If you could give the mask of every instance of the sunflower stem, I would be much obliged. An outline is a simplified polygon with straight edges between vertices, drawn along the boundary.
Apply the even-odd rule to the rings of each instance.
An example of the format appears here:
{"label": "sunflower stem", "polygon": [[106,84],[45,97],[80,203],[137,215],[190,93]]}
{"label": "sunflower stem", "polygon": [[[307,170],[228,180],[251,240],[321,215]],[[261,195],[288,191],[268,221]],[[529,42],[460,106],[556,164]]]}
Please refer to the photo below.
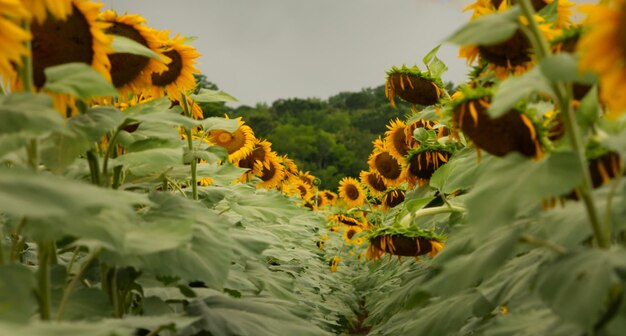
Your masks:
{"label": "sunflower stem", "polygon": [[544,247],[560,255],[565,255],[569,251],[564,247],[560,245],[553,242],[536,237],[532,235],[526,234],[522,234],[520,238],[521,242],[541,247]]}
{"label": "sunflower stem", "polygon": [[[198,200],[197,177],[197,159],[193,155],[190,163],[191,167],[191,181],[190,181],[192,189],[192,195],[194,200]],[[184,112],[187,117],[192,118],[192,114],[191,110],[187,101],[187,96],[183,94],[182,97],[182,104]],[[192,130],[185,128],[185,132],[187,137],[188,147],[189,151],[193,152],[194,148],[192,134]]]}
{"label": "sunflower stem", "polygon": [[92,184],[96,185],[100,185],[100,181],[99,168],[98,160],[93,150],[89,150],[88,152],[87,150],[87,158],[90,170],[91,180]]}
{"label": "sunflower stem", "polygon": [[413,219],[421,217],[439,214],[446,213],[451,213],[455,212],[464,213],[467,211],[464,207],[449,205],[450,206],[445,206],[421,209],[415,212],[405,215],[399,222],[401,226],[408,226]]}
{"label": "sunflower stem", "polygon": [[51,246],[48,242],[43,241],[37,243],[38,249],[38,269],[37,273],[38,283],[39,313],[42,320],[50,320],[51,289],[50,286],[49,250]]}
{"label": "sunflower stem", "polygon": [[112,184],[108,183],[110,182],[108,170],[108,164],[109,158],[111,155],[112,148],[115,149],[116,147],[116,141],[122,127],[118,127],[115,132],[111,138],[107,147],[103,161],[103,165],[102,172],[105,187],[108,187]]}
{"label": "sunflower stem", "polygon": [[[587,212],[598,246],[602,248],[609,248],[611,244],[611,238],[610,229],[600,221],[595,203],[591,195],[592,185],[591,179],[586,157],[580,129],[577,124],[576,116],[571,103],[571,93],[565,84],[552,82],[551,85],[557,99],[557,103],[561,112],[570,143],[577,156],[579,165],[583,175],[583,180],[579,187],[579,191],[587,210]],[[539,61],[546,57],[550,56],[551,52],[547,42],[540,30],[537,22],[534,17],[535,13],[533,8],[529,0],[519,1],[523,14],[529,22],[529,27],[531,38],[535,40],[535,52]]]}

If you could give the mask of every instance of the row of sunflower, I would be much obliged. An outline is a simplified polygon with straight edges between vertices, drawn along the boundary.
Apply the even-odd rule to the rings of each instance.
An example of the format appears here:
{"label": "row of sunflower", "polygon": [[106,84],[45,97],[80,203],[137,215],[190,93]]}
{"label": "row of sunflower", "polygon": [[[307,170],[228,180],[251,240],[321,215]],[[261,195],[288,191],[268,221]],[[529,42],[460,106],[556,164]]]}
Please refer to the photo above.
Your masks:
{"label": "row of sunflower", "polygon": [[[359,179],[345,178],[339,192],[348,207],[332,210],[330,228],[341,222],[347,231],[358,221],[360,232],[355,235],[368,241],[368,273],[354,275],[358,290],[362,291],[368,316],[363,323],[374,335],[619,335],[623,333],[626,278],[623,273],[625,213],[614,208],[625,201],[626,191],[623,186],[625,145],[624,90],[626,50],[623,43],[626,1],[614,0],[578,7],[588,18],[581,24],[572,20],[575,4],[566,0],[478,0],[465,9],[471,12],[471,21],[447,40],[461,46],[459,53],[472,67],[468,81],[448,93],[436,74],[444,67],[431,52],[424,59],[426,72],[415,66],[393,67],[387,74],[386,93],[392,105],[397,97],[415,105],[413,114],[391,123],[385,135],[375,141],[368,170]],[[339,263],[346,259],[345,249],[336,249],[331,267],[337,272]],[[418,262],[400,262],[401,256],[416,257],[429,253],[434,258],[420,258]],[[386,253],[390,260],[377,261]]]}

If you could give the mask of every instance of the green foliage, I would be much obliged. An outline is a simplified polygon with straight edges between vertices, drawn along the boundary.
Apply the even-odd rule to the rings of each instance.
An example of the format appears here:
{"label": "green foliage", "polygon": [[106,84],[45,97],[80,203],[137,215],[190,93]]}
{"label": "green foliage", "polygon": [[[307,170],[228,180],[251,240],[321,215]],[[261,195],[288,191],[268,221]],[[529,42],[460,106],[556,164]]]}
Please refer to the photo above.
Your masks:
{"label": "green foliage", "polygon": [[90,66],[84,63],[68,63],[61,65],[54,66],[45,69],[46,82],[44,86],[45,90],[56,93],[69,94],[83,100],[87,100],[91,98],[100,97],[118,96],[117,91],[113,85],[106,81],[104,77]]}
{"label": "green foliage", "polygon": [[519,6],[515,5],[508,10],[504,12],[491,15],[484,15],[472,21],[460,28],[448,38],[448,42],[463,45],[492,45],[504,41],[513,35],[519,28],[518,18],[521,12]]}

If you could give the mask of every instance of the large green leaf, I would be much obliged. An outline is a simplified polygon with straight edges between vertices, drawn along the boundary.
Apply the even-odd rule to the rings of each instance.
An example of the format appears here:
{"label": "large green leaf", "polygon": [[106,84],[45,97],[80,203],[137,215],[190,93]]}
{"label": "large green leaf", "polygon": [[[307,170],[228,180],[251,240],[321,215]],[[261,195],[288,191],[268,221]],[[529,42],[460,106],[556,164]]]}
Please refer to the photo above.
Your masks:
{"label": "large green leaf", "polygon": [[448,42],[454,43],[460,45],[491,45],[504,41],[512,36],[519,28],[518,18],[520,15],[520,9],[517,5],[512,7],[506,12],[483,16],[471,21],[467,24],[459,29],[448,38]]}
{"label": "large green leaf", "polygon": [[520,76],[512,76],[507,79],[498,86],[497,92],[490,107],[487,111],[492,118],[496,118],[501,116],[508,112],[521,100],[535,92],[549,94],[555,96],[548,80],[538,68],[534,68]]}
{"label": "large green leaf", "polygon": [[563,336],[582,335],[584,331],[574,324],[562,321],[549,310],[544,308],[510,313],[502,316],[498,316],[493,322],[486,327],[481,335],[490,336],[509,336],[511,335],[522,336],[549,335],[554,336]]}
{"label": "large green leaf", "polygon": [[518,154],[510,154],[503,158],[491,160],[480,166],[479,171],[480,176],[473,190],[466,198],[470,222],[475,228],[474,233],[478,236],[483,236],[498,226],[510,223],[525,211],[532,211],[540,205],[542,200],[568,193],[581,181],[582,176],[576,155],[571,152],[555,152],[538,161],[525,158]]}
{"label": "large green leaf", "polygon": [[295,206],[292,201],[282,194],[274,190],[269,190],[261,189],[254,191],[253,186],[241,185],[237,185],[235,190],[236,194],[227,196],[226,200],[231,209],[242,216],[248,218],[254,218],[270,222],[280,218],[287,218],[301,214],[303,210]]}
{"label": "large green leaf", "polygon": [[28,322],[35,312],[37,308],[37,303],[34,295],[35,285],[35,279],[33,271],[22,265],[14,264],[12,265],[4,265],[0,266],[0,321],[18,323],[23,323]]}
{"label": "large green leaf", "polygon": [[63,94],[69,94],[83,100],[87,100],[97,97],[113,97],[119,95],[114,86],[106,80],[103,76],[90,66],[84,63],[67,63],[65,64],[49,67],[44,70],[46,81],[43,88],[48,91]]}
{"label": "large green leaf", "polygon": [[227,102],[237,102],[237,99],[225,92],[220,90],[212,90],[203,88],[196,94],[192,94],[190,97],[197,102],[202,103]]}
{"label": "large green leaf", "polygon": [[474,149],[463,149],[455,154],[450,160],[450,161],[435,171],[431,178],[430,183],[430,187],[437,189],[442,193],[447,195],[456,191],[461,190],[461,191],[469,189],[474,184],[477,177],[477,170],[478,160]]}
{"label": "large green leaf", "polygon": [[21,93],[16,93],[0,98],[0,134],[8,134],[25,133],[34,136],[38,136],[62,129],[65,123],[59,112],[53,109],[51,97],[43,94]]}
{"label": "large green leaf", "polygon": [[137,55],[155,59],[160,60],[162,57],[150,49],[135,41],[131,39],[118,35],[110,35],[114,38],[110,46],[114,49],[115,53],[123,53]]}
{"label": "large green leaf", "polygon": [[539,64],[540,71],[544,74],[546,78],[553,82],[575,82],[587,84],[594,84],[596,80],[592,73],[581,74],[576,58],[573,54],[567,53],[558,53],[541,60]]}
{"label": "large green leaf", "polygon": [[157,175],[175,167],[182,165],[183,161],[183,150],[180,148],[155,148],[142,151],[128,153],[121,156],[112,161],[113,165],[121,165],[132,174],[136,176],[142,176]]}
{"label": "large green leaf", "polygon": [[611,250],[587,249],[569,254],[544,267],[538,283],[538,289],[545,301],[555,313],[565,320],[578,325],[585,330],[590,330],[600,318],[601,314],[607,310],[606,304],[613,294],[614,286],[619,286],[618,273],[624,274],[626,270],[626,251],[617,248]]}
{"label": "large green leaf", "polygon": [[201,316],[202,320],[190,327],[182,331],[182,335],[194,335],[202,331],[207,332],[214,336],[247,335],[263,336],[286,335],[317,336],[329,334],[308,321],[297,317],[292,314],[279,303],[267,303],[264,299],[244,298],[236,299],[217,293],[212,296],[192,302],[187,308],[188,313],[193,316]]}

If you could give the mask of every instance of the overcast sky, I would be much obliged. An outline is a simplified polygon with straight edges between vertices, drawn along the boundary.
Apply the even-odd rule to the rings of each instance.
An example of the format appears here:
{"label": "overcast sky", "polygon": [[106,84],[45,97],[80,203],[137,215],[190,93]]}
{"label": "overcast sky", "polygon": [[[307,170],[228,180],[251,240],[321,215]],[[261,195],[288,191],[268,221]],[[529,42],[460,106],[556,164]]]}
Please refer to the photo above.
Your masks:
{"label": "overcast sky", "polygon": [[[468,20],[469,14],[461,11],[471,0],[159,0],[101,0],[110,8],[122,13],[140,14],[148,20],[148,25],[157,29],[170,29],[174,33],[198,37],[192,44],[202,55],[198,60],[198,68],[222,89],[237,97],[242,104],[253,105],[259,102],[270,103],[278,98],[305,97],[325,98],[342,91],[357,91],[366,87],[374,87],[384,83],[386,70],[392,66],[405,64],[422,66],[421,59],[426,53]],[[438,55],[451,68],[442,78],[459,84],[468,71],[464,61],[458,58],[456,46],[444,44]]]}

